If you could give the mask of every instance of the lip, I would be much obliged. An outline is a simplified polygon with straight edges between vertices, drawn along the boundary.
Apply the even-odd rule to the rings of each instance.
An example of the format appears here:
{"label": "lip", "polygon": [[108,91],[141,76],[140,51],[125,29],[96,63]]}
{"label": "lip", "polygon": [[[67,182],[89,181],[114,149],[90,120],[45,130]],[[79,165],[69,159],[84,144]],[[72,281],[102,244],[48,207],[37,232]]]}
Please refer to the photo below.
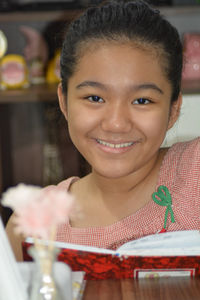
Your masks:
{"label": "lip", "polygon": [[96,142],[99,148],[103,151],[109,153],[113,153],[118,154],[126,152],[131,150],[132,148],[138,142],[130,141],[109,141],[101,139],[95,139]]}

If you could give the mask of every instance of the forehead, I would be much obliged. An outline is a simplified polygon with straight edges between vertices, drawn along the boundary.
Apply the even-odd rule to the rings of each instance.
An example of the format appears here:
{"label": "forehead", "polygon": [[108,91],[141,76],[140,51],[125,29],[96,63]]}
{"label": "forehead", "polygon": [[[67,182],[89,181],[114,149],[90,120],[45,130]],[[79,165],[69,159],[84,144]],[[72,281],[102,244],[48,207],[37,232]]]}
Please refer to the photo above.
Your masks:
{"label": "forehead", "polygon": [[168,80],[163,71],[162,64],[160,61],[160,55],[157,50],[149,45],[145,47],[134,43],[122,43],[103,41],[104,42],[89,43],[83,48],[75,70],[68,83],[68,88],[75,86],[79,86],[81,82],[90,81],[102,83],[103,85],[108,87],[113,91],[123,93],[130,88],[134,84],[139,85],[149,83],[155,84],[163,90],[167,90],[171,92],[171,85]]}
{"label": "forehead", "polygon": [[97,39],[95,38],[80,42],[77,48],[76,53],[76,64],[75,71],[82,59],[90,61],[91,55],[98,52],[99,53],[98,49],[113,48],[117,48],[122,50],[126,48],[130,50],[139,50],[145,55],[151,56],[153,60],[156,59],[162,69],[164,74],[167,74],[168,64],[168,55],[164,50],[161,44],[151,44],[139,38],[135,38],[133,41],[124,36],[120,37],[116,37],[115,39],[106,39],[108,38]]}
{"label": "forehead", "polygon": [[[97,67],[97,63],[98,59],[103,65],[106,59],[107,64],[106,67],[112,64],[117,63],[118,58],[120,58],[121,68],[127,63],[133,63],[133,60],[136,60],[138,56],[143,58],[145,60],[149,60],[149,63],[152,62],[152,65],[156,65],[161,71],[164,77],[166,75],[167,65],[167,59],[163,49],[160,45],[151,45],[147,43],[140,40],[131,41],[125,38],[119,40],[95,39],[82,42],[79,46],[78,50],[76,54],[76,63],[74,71],[76,73],[82,66],[87,65],[88,69],[91,65],[92,59],[95,63],[94,68]],[[142,60],[139,62],[142,63]]]}

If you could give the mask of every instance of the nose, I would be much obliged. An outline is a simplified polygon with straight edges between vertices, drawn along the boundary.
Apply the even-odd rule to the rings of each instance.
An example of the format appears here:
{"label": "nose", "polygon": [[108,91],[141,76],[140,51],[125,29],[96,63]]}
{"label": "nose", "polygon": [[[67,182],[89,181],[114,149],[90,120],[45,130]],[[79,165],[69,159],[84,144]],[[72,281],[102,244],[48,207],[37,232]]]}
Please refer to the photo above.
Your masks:
{"label": "nose", "polygon": [[101,125],[103,130],[106,131],[115,133],[125,133],[129,132],[132,126],[132,124],[130,116],[130,107],[129,107],[125,104],[117,104],[117,103],[113,105],[109,105],[104,112],[104,114]]}

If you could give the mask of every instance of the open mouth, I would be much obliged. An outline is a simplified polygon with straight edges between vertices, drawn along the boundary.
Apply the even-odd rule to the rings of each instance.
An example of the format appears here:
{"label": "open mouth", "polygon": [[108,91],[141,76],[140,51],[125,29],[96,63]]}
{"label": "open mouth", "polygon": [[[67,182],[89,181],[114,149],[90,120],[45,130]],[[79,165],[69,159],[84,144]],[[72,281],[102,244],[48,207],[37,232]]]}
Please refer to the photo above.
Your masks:
{"label": "open mouth", "polygon": [[119,148],[117,149],[121,148],[125,148],[130,146],[134,144],[134,142],[118,143],[111,143],[101,140],[97,139],[97,142],[102,145],[107,147],[114,148]]}

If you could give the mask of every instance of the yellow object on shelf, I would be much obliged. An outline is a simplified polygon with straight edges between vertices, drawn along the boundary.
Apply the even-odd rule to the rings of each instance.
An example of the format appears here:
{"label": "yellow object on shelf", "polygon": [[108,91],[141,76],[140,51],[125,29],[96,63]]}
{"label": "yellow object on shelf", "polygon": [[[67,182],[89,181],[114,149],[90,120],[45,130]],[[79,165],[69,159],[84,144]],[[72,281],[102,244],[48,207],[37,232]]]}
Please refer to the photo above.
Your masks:
{"label": "yellow object on shelf", "polygon": [[25,59],[22,56],[14,54],[9,54],[0,59],[0,88],[4,90],[4,89],[8,89],[25,88],[29,87],[28,75],[28,71]]}
{"label": "yellow object on shelf", "polygon": [[4,32],[0,30],[0,58],[3,57],[7,50],[7,39],[4,33],[2,33]]}
{"label": "yellow object on shelf", "polygon": [[47,83],[59,83],[61,79],[60,76],[60,50],[57,50],[55,55],[53,59],[49,62],[47,69],[46,79]]}

